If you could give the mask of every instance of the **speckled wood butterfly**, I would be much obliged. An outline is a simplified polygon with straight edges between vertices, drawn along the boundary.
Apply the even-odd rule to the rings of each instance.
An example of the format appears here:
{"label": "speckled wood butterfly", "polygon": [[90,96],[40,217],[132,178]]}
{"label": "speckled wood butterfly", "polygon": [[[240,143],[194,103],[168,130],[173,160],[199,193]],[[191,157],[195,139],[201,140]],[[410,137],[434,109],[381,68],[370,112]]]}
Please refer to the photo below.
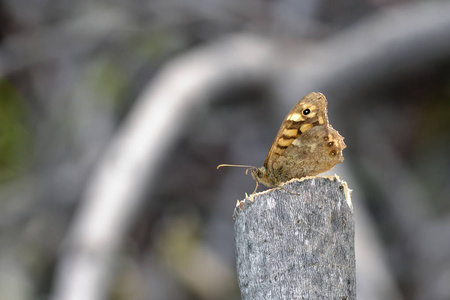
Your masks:
{"label": "speckled wood butterfly", "polygon": [[255,181],[270,187],[278,186],[282,183],[294,178],[299,178],[316,175],[327,171],[344,160],[342,151],[346,146],[341,135],[329,125],[327,114],[327,101],[324,95],[317,92],[313,92],[308,94],[297,103],[288,114],[283,122],[279,131],[268,153],[263,166],[259,168],[251,166],[222,164],[216,168],[227,166],[244,167],[248,167]]}

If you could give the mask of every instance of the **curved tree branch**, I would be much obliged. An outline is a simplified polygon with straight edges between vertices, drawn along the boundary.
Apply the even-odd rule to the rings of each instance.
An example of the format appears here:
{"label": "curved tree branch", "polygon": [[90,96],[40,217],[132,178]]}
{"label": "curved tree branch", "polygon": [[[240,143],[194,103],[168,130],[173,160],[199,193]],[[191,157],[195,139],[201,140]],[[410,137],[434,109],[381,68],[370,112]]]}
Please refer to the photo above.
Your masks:
{"label": "curved tree branch", "polygon": [[271,56],[269,43],[254,38],[237,36],[224,40],[175,60],[164,69],[159,76],[142,95],[100,162],[85,193],[82,205],[77,215],[62,254],[54,288],[53,299],[63,300],[76,299],[104,299],[109,279],[111,263],[130,225],[133,217],[141,205],[142,194],[155,180],[160,162],[173,143],[176,141],[186,119],[196,106],[208,99],[208,95],[224,83],[232,81],[236,78],[254,80],[269,73],[267,62]]}

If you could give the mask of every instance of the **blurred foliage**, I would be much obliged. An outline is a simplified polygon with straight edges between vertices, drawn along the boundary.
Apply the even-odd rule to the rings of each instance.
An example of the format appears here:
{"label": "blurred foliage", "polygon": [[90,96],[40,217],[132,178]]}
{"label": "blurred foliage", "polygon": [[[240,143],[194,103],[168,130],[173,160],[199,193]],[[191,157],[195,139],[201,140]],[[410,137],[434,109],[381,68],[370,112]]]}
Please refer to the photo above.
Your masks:
{"label": "blurred foliage", "polygon": [[[448,187],[448,179],[450,176],[450,165],[448,157],[450,150],[450,91],[440,90],[436,93],[429,94],[427,98],[432,95],[434,101],[428,101],[424,99],[415,107],[420,125],[417,126],[419,131],[416,150],[414,158],[414,162],[422,181],[424,187],[426,188],[430,195],[429,199],[424,199],[424,201],[430,201],[429,205],[437,215],[445,216],[450,210],[450,190]],[[428,103],[425,108],[423,103]]]}
{"label": "blurred foliage", "polygon": [[0,81],[0,171],[0,182],[14,178],[20,175],[28,166],[30,162],[30,157],[32,141],[32,136],[29,126],[26,121],[27,119],[27,111],[24,99],[17,89],[7,80],[4,79]]}
{"label": "blurred foliage", "polygon": [[116,63],[111,59],[101,58],[92,65],[90,75],[89,81],[92,85],[92,90],[100,94],[100,98],[110,102],[107,106],[120,104],[120,101],[124,99],[124,95],[128,86],[129,82],[129,78],[124,75],[124,73]]}
{"label": "blurred foliage", "polygon": [[[0,3],[0,196],[2,206],[0,213],[0,299],[44,299],[52,292],[61,248],[68,232],[97,162],[141,93],[153,80],[160,70],[192,49],[223,39],[228,34],[262,35],[272,42],[300,52],[329,39],[340,39],[366,19],[401,2],[405,4],[422,1],[378,0],[267,1],[185,0],[150,1],[134,0],[125,2],[97,0],[67,1],[56,0],[42,1],[7,0]],[[113,299],[240,299],[234,270],[233,231],[231,213],[236,191],[241,198],[246,188],[253,189],[254,183],[240,172],[232,179],[216,172],[215,165],[230,159],[263,159],[281,120],[275,117],[280,106],[271,94],[271,87],[230,87],[210,105],[190,114],[191,126],[184,128],[184,135],[162,163],[158,181],[146,200],[149,204],[133,222],[138,237],[129,236],[114,273]],[[383,241],[380,245],[390,258],[392,272],[406,299],[437,299],[417,295],[446,274],[445,260],[450,252],[444,243],[448,230],[434,231],[436,224],[448,222],[450,207],[450,81],[448,64],[442,63],[441,68],[430,67],[399,87],[401,79],[392,81],[392,86],[375,86],[362,97],[355,92],[354,99],[329,104],[331,121],[346,138],[345,165],[360,184],[351,187],[366,198],[353,200],[368,207]],[[418,220],[414,212],[433,211],[429,219],[420,220],[422,228],[403,228],[401,222]],[[408,210],[413,206],[411,186],[425,192],[418,197],[419,210]],[[376,42],[377,34],[368,31],[365,36]],[[342,114],[331,113],[333,107],[342,106]],[[368,41],[347,41],[356,47]],[[392,174],[391,186],[382,180]],[[386,59],[393,59],[386,50]],[[408,177],[415,179],[408,185]]]}

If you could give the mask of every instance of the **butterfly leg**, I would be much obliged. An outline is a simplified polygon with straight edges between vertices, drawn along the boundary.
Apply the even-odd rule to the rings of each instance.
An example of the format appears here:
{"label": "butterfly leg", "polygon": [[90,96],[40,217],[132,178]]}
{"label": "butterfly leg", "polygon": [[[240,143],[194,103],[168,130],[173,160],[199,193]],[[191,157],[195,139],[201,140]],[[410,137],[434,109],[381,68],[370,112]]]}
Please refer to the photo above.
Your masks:
{"label": "butterfly leg", "polygon": [[298,193],[292,192],[283,187],[284,186],[278,185],[277,187],[292,195],[301,195]]}

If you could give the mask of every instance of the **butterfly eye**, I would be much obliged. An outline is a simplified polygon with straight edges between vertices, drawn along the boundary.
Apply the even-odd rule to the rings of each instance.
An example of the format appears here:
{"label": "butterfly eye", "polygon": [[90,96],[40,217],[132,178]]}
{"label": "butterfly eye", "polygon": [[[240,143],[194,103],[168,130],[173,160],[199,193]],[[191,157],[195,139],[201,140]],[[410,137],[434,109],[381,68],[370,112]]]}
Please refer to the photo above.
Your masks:
{"label": "butterfly eye", "polygon": [[259,169],[255,169],[251,171],[252,175],[253,176],[257,178],[262,178],[262,173]]}
{"label": "butterfly eye", "polygon": [[308,109],[304,109],[303,112],[304,115],[308,115],[310,113],[310,109],[306,108]]}

